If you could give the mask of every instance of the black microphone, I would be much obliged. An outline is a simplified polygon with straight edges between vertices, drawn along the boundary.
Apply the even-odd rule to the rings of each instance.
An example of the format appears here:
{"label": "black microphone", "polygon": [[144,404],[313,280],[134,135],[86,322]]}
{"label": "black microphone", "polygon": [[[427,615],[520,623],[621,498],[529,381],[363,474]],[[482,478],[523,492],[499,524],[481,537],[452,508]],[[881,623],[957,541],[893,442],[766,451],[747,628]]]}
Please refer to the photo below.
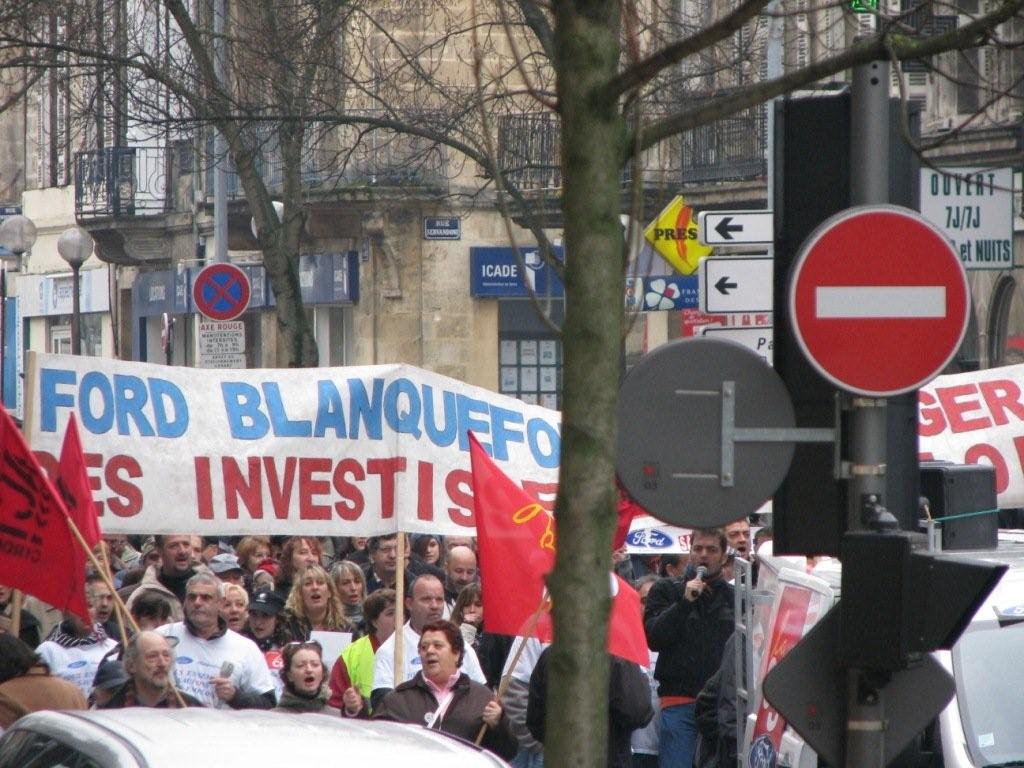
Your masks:
{"label": "black microphone", "polygon": [[702,565],[697,567],[696,572],[695,578],[704,581],[707,575],[707,568]]}

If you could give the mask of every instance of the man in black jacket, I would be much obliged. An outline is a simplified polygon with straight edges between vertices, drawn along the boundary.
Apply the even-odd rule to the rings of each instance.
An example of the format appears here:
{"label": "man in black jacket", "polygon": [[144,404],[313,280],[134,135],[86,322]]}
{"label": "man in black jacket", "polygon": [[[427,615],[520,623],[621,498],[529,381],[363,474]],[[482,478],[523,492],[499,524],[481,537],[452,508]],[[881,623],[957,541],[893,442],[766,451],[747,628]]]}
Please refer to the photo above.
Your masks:
{"label": "man in black jacket", "polygon": [[[646,725],[650,722],[654,715],[649,686],[646,676],[638,664],[610,655],[608,739],[607,768],[629,768],[632,764],[630,741],[633,731]],[[547,668],[550,648],[546,648],[539,658],[530,679],[526,723],[531,735],[539,742],[544,743],[548,683]]]}
{"label": "man in black jacket", "polygon": [[706,681],[719,669],[725,644],[734,630],[733,587],[722,579],[721,572],[726,560],[727,539],[721,529],[697,529],[691,534],[690,565],[683,577],[660,579],[650,591],[645,607],[644,623],[649,647],[659,653],[655,671],[661,705],[660,767],[692,768],[697,738],[694,704]]}

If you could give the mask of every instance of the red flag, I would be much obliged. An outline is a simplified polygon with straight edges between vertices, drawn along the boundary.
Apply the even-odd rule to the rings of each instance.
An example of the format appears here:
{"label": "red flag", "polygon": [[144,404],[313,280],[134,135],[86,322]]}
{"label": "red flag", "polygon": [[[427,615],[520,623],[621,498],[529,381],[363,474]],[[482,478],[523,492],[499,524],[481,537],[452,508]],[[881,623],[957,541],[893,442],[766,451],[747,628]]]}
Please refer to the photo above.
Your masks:
{"label": "red flag", "polygon": [[636,517],[648,514],[646,510],[633,499],[616,479],[616,486],[619,498],[617,507],[618,519],[617,526],[614,536],[612,550],[617,550],[624,545],[632,520]]}
{"label": "red flag", "polygon": [[52,606],[81,616],[87,625],[91,624],[85,595],[84,553],[66,523],[67,513],[56,491],[5,409],[0,408],[0,583],[33,595]]}
{"label": "red flag", "polygon": [[[489,632],[510,635],[521,635],[542,602],[545,586],[544,578],[554,565],[555,551],[554,522],[537,500],[528,494],[497,467],[471,432],[469,436],[473,479],[474,503],[481,571],[481,581],[485,629]],[[533,634],[543,640],[550,640],[550,620],[544,620]]]}
{"label": "red flag", "polygon": [[67,426],[60,456],[58,477],[56,485],[69,516],[78,528],[89,547],[93,548],[101,541],[101,532],[87,473],[76,420],[72,414]]}
{"label": "red flag", "polygon": [[639,594],[619,576],[613,574],[617,589],[614,595],[609,624],[609,632],[607,650],[611,654],[647,667],[650,663],[650,657],[643,625],[641,604]]}

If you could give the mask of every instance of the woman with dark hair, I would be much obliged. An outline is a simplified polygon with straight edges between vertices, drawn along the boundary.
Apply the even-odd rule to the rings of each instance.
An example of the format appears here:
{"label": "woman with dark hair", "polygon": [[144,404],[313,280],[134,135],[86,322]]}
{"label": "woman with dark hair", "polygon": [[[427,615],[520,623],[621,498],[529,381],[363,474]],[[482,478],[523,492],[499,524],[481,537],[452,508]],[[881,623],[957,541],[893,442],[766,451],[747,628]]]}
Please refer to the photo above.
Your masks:
{"label": "woman with dark hair", "polygon": [[340,716],[340,710],[328,705],[329,689],[327,685],[327,671],[323,664],[322,648],[317,641],[290,642],[282,648],[282,668],[280,674],[284,684],[284,690],[274,711],[297,714],[306,713],[317,713]]}
{"label": "woman with dark hair", "polygon": [[513,758],[518,750],[518,742],[511,730],[508,720],[490,689],[469,679],[460,669],[465,649],[461,632],[451,621],[442,620],[429,623],[423,627],[418,648],[421,661],[421,669],[411,680],[401,684],[385,696],[372,717],[400,722],[419,724],[473,741],[483,725],[487,726],[481,746],[507,760]]}
{"label": "woman with dark hair", "polygon": [[[330,703],[340,708],[344,707],[344,716],[354,717],[368,710],[368,703],[373,687],[373,676],[376,650],[394,633],[396,594],[392,589],[381,589],[368,596],[362,607],[368,633],[347,646],[333,666],[330,679],[331,695]],[[348,691],[354,691],[359,700],[350,695]]]}
{"label": "woman with dark hair", "polygon": [[353,632],[354,627],[346,617],[335,583],[320,565],[312,565],[305,568],[297,578],[287,599],[281,621],[286,625],[294,640],[300,641],[309,640],[311,631]]}
{"label": "woman with dark hair", "polygon": [[431,566],[440,567],[441,553],[441,544],[440,537],[432,534],[422,534],[412,536],[412,553],[419,557],[421,561]]}
{"label": "woman with dark hair", "polygon": [[51,675],[49,669],[25,642],[7,633],[0,633],[0,729],[5,729],[22,716],[31,712],[53,709],[87,709],[86,698],[78,686]]}
{"label": "woman with dark hair", "polygon": [[311,565],[320,565],[322,554],[319,541],[315,538],[309,537],[291,537],[285,541],[282,549],[276,576],[274,580],[275,588],[282,598],[287,600],[292,589],[293,583],[297,576],[307,567]]}

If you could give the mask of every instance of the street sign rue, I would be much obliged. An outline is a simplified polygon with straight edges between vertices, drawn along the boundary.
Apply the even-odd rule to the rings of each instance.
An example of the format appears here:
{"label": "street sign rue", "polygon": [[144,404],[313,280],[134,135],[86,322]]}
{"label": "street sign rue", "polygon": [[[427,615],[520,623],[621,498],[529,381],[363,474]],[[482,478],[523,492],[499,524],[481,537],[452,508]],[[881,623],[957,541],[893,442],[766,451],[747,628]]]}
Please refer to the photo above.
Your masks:
{"label": "street sign rue", "polygon": [[774,241],[773,226],[773,210],[761,211],[741,210],[737,211],[703,211],[698,214],[698,241],[709,246],[764,244],[770,244]]}
{"label": "street sign rue", "polygon": [[769,312],[773,310],[773,259],[766,255],[745,257],[715,257],[703,259],[700,266],[700,310],[709,314],[746,313]]}
{"label": "street sign rue", "polygon": [[251,297],[251,287],[247,274],[239,267],[231,263],[220,262],[207,265],[195,276],[192,288],[192,296],[196,309],[210,320],[221,321],[234,320],[245,312]]}
{"label": "street sign rue", "polygon": [[914,211],[895,205],[853,207],[828,219],[810,235],[797,255],[789,284],[788,307],[796,341],[813,367],[830,382],[848,391],[873,397],[887,397],[915,390],[936,376],[952,359],[964,338],[970,309],[970,296],[963,265],[942,232]]}

